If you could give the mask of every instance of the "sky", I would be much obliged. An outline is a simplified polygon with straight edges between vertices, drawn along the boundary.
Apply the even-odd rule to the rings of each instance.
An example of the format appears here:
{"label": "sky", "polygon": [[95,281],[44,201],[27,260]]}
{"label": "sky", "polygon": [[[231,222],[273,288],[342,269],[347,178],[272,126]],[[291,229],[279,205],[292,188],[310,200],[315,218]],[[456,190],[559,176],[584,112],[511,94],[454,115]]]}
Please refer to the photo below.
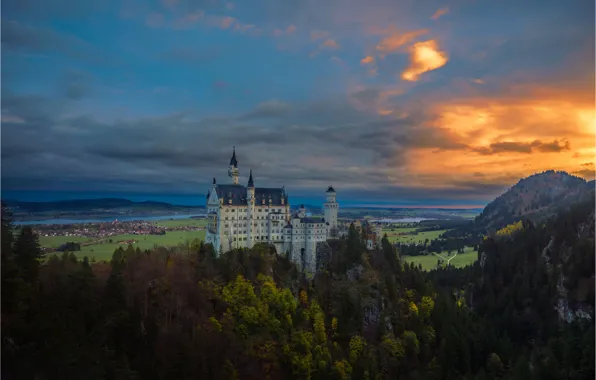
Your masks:
{"label": "sky", "polygon": [[492,0],[424,0],[269,0],[237,1],[201,0],[4,0],[1,15],[1,123],[2,193],[11,197],[59,194],[142,194],[175,194],[203,201],[214,176],[219,183],[228,183],[227,168],[235,145],[242,184],[252,168],[256,187],[285,186],[291,198],[316,199],[332,184],[340,200],[356,204],[473,206],[486,204],[523,177],[549,169],[560,170],[593,180],[595,159],[594,68],[594,2],[590,0]]}

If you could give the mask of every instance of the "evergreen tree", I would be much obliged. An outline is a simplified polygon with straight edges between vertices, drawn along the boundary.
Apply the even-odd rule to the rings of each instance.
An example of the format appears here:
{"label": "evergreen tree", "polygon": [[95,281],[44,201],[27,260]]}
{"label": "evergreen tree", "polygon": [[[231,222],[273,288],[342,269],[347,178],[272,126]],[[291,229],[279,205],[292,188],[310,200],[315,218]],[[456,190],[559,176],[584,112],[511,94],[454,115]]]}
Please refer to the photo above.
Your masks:
{"label": "evergreen tree", "polygon": [[37,281],[40,262],[43,256],[43,253],[39,245],[37,236],[30,227],[27,226],[22,228],[14,246],[15,260],[16,264],[23,279],[27,282],[32,284]]}

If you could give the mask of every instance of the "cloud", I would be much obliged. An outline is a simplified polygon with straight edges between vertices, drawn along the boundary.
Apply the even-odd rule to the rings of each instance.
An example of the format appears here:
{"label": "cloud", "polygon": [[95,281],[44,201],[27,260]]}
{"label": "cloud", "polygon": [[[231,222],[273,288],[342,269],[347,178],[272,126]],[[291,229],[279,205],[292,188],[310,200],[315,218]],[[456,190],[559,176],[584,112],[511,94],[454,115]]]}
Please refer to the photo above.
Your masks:
{"label": "cloud", "polygon": [[2,21],[1,28],[1,39],[3,51],[21,53],[35,52],[40,53],[51,53],[56,54],[76,60],[96,64],[112,64],[120,60],[112,57],[109,61],[98,49],[82,38],[73,35],[57,32],[51,29],[40,28],[28,25],[15,21]]}
{"label": "cloud", "polygon": [[323,37],[323,35],[328,36],[328,34],[321,32],[317,31],[313,34],[311,31],[311,40],[316,41],[321,39],[325,40],[319,44],[315,51],[313,51],[308,55],[312,58],[319,54],[320,52],[325,51],[330,51],[339,50],[340,46],[334,39]]}
{"label": "cloud", "polygon": [[336,50],[340,48],[340,46],[335,40],[331,39],[327,39],[327,40],[323,42],[320,46],[320,49],[323,50]]}
{"label": "cloud", "polygon": [[292,25],[290,25],[284,30],[277,28],[275,28],[272,33],[273,35],[277,37],[285,35],[289,35],[295,33],[296,29],[296,26]]}
{"label": "cloud", "polygon": [[448,60],[447,54],[439,49],[437,42],[434,40],[427,40],[429,41],[419,42],[413,45],[410,49],[410,64],[406,70],[402,73],[401,78],[407,81],[417,81],[420,75],[426,72],[438,69],[446,64]]}
{"label": "cloud", "polygon": [[417,38],[428,33],[427,29],[414,30],[412,31],[403,33],[394,28],[390,28],[382,33],[388,35],[382,39],[376,47],[376,50],[380,52],[382,56],[399,51],[403,47],[412,42]]}
{"label": "cloud", "polygon": [[431,19],[436,20],[440,18],[440,17],[449,13],[449,9],[447,8],[440,8],[442,9],[438,9],[431,17]]}
{"label": "cloud", "polygon": [[564,141],[554,140],[548,143],[544,143],[538,139],[531,142],[522,142],[508,141],[492,143],[489,147],[476,148],[474,151],[484,155],[488,155],[506,153],[531,153],[536,151],[546,153],[558,153],[570,149],[569,141]]}
{"label": "cloud", "polygon": [[375,56],[365,56],[367,57],[362,58],[360,62],[362,66],[367,66],[368,68],[367,73],[371,76],[376,76],[378,73],[378,69],[376,65],[376,61],[374,57]]}
{"label": "cloud", "polygon": [[361,59],[361,61],[360,61],[362,65],[370,65],[375,63],[375,58],[372,56],[366,56],[366,57]]}
{"label": "cloud", "polygon": [[72,71],[68,71],[62,80],[60,90],[64,95],[66,97],[73,100],[81,100],[88,97],[92,94],[92,87],[93,77],[88,73],[80,71]]}

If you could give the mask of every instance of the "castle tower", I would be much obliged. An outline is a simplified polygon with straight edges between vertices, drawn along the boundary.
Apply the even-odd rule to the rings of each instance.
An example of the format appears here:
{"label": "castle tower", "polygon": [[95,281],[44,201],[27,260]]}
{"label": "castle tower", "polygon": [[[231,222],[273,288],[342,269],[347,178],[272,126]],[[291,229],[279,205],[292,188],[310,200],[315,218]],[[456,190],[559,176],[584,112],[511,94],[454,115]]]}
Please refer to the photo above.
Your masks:
{"label": "castle tower", "polygon": [[238,162],[237,161],[235,151],[235,145],[233,148],[233,155],[230,161],[230,163],[228,173],[229,176],[232,180],[233,184],[238,184],[239,178]]}
{"label": "castle tower", "polygon": [[337,218],[339,207],[339,205],[336,201],[336,193],[333,187],[330,185],[326,191],[326,201],[323,206],[324,210],[324,215],[325,221],[329,224],[329,228],[331,236],[335,236],[335,232],[337,231]]}
{"label": "castle tower", "polygon": [[252,174],[252,170],[250,170],[250,173],[247,188],[247,248],[251,248],[253,245],[253,223],[255,203],[255,190],[253,178]]}
{"label": "castle tower", "polygon": [[301,218],[305,218],[306,216],[306,210],[304,205],[302,204],[299,209],[298,212],[298,217]]}

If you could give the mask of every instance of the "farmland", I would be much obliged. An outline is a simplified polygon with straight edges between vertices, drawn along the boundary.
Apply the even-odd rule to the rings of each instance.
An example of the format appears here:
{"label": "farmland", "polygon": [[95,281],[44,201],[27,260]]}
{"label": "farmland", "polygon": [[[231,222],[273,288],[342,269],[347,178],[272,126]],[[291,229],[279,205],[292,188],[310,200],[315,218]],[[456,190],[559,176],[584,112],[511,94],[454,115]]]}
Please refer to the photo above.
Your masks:
{"label": "farmland", "polygon": [[428,239],[429,241],[436,239],[445,232],[448,230],[425,231],[416,233],[416,228],[384,228],[383,233],[387,234],[388,240],[392,243],[421,243]]}
{"label": "farmland", "polygon": [[[167,230],[164,235],[142,234],[120,234],[98,239],[98,238],[83,236],[40,236],[39,242],[42,247],[51,248],[57,248],[68,242],[82,243],[81,250],[73,253],[79,258],[87,257],[99,261],[111,259],[113,252],[119,247],[127,248],[129,241],[134,248],[138,247],[143,250],[152,248],[156,246],[162,246],[169,247],[190,242],[196,239],[204,240],[205,236],[205,230],[196,230],[196,227],[204,227],[206,224],[206,220],[194,219],[181,219],[179,220],[165,220],[154,223],[160,227],[164,227],[167,229],[181,229],[179,230]],[[195,227],[195,229],[190,229],[186,230],[182,227]]]}
{"label": "farmland", "polygon": [[[449,258],[453,257],[450,262],[451,266],[458,268],[473,264],[477,259],[477,252],[471,247],[467,247],[464,249],[464,253],[460,253],[456,255],[449,256]],[[403,256],[404,261],[408,263],[414,263],[417,267],[417,265],[421,265],[424,270],[431,270],[437,268],[437,262],[440,258],[433,254],[417,256]],[[446,254],[442,254],[440,255],[446,257]],[[447,261],[445,260],[441,258],[442,261]]]}

